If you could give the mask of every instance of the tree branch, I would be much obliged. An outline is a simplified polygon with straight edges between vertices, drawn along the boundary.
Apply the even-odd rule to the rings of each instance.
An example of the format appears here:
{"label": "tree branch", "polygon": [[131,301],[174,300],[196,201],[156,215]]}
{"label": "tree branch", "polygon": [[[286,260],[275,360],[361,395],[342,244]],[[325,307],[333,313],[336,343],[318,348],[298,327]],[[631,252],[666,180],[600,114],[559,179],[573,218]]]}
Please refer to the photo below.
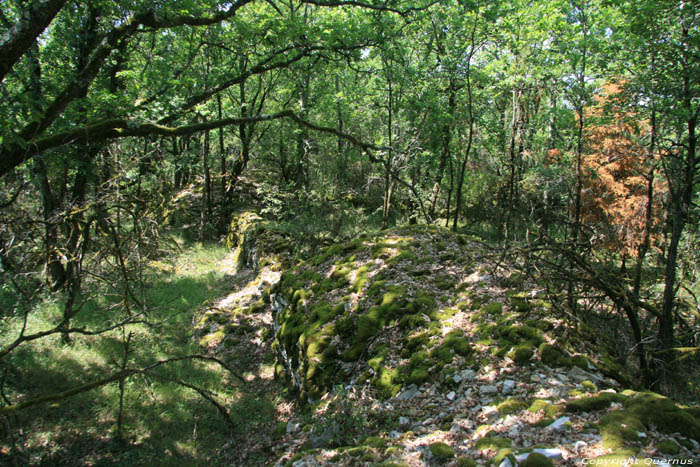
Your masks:
{"label": "tree branch", "polygon": [[36,0],[30,4],[20,20],[7,31],[0,39],[0,83],[4,78],[14,65],[27,51],[34,43],[36,39],[53,20],[58,13],[68,1],[65,0]]}

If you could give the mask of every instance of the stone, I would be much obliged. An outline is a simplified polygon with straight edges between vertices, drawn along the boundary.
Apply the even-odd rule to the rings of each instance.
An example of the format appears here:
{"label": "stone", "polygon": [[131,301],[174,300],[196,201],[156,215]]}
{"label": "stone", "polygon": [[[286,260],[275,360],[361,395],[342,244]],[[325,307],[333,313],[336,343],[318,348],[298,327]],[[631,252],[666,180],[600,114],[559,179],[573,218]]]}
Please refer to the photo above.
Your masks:
{"label": "stone", "polygon": [[406,426],[408,426],[410,423],[410,419],[406,417],[402,416],[400,416],[399,419],[399,425],[403,427]]}
{"label": "stone", "polygon": [[459,374],[455,374],[452,376],[453,382],[459,384],[463,379],[463,377]]}
{"label": "stone", "polygon": [[499,467],[515,467],[509,457],[506,456],[503,460],[499,465]]}
{"label": "stone", "polygon": [[451,401],[453,401],[455,399],[456,395],[457,394],[453,391],[450,391],[446,396],[447,399]]}
{"label": "stone", "polygon": [[516,382],[512,380],[508,379],[504,381],[502,388],[502,394],[507,395],[511,394],[515,388],[516,384]]}
{"label": "stone", "polygon": [[570,418],[568,417],[561,417],[557,419],[554,422],[547,426],[547,430],[550,431],[559,431],[565,428],[566,423],[570,422]]}
{"label": "stone", "polygon": [[291,434],[299,432],[301,428],[301,423],[293,421],[289,421],[287,425],[286,430],[287,434]]}
{"label": "stone", "polygon": [[470,369],[464,369],[466,370],[462,370],[460,374],[463,379],[466,380],[474,380],[476,377],[476,373],[474,370]]}
{"label": "stone", "polygon": [[568,374],[568,377],[575,381],[580,383],[586,380],[589,380],[595,383],[596,385],[605,384],[605,380],[599,375],[584,370],[577,366],[571,368]]}
{"label": "stone", "polygon": [[498,392],[498,390],[496,386],[492,385],[482,385],[484,386],[480,386],[479,390],[481,394],[493,394]]}
{"label": "stone", "polygon": [[398,400],[410,400],[420,395],[420,391],[416,385],[412,384],[395,398]]}

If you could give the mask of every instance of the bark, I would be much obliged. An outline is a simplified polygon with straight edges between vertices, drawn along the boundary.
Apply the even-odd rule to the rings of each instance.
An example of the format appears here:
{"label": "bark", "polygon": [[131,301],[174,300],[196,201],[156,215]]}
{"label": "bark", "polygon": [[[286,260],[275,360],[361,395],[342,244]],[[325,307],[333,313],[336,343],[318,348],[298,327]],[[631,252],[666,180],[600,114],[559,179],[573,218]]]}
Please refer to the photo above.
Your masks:
{"label": "bark", "polygon": [[[689,210],[693,200],[695,180],[698,162],[696,153],[698,116],[697,112],[693,107],[693,91],[691,87],[691,76],[693,72],[691,68],[691,54],[689,50],[690,34],[689,26],[682,22],[681,26],[682,42],[684,46],[681,63],[683,75],[682,101],[684,110],[687,116],[685,127],[687,138],[685,157],[680,168],[679,179],[675,184],[676,189],[671,189],[672,198],[671,203],[671,236],[666,258],[665,279],[662,311],[660,320],[659,339],[665,360],[667,364],[671,362],[671,355],[668,351],[674,347],[674,312],[675,306],[678,258],[678,249],[688,218]],[[672,188],[675,183],[670,183]]]}
{"label": "bark", "polygon": [[67,2],[66,0],[36,0],[31,3],[18,22],[11,27],[0,39],[0,83],[10,71],[14,65],[35,43],[37,39]]}

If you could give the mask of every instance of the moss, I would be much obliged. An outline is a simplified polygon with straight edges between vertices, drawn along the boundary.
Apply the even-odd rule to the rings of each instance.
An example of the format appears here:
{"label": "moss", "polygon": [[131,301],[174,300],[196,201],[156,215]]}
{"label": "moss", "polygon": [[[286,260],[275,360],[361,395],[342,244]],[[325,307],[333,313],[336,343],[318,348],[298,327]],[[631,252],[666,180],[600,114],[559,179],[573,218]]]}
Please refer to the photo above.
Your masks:
{"label": "moss", "polygon": [[429,379],[429,374],[425,369],[421,368],[413,369],[407,379],[407,382],[413,384],[420,385]]}
{"label": "moss", "polygon": [[554,346],[547,343],[542,343],[538,349],[541,361],[546,365],[551,367],[562,366],[566,363],[566,358],[562,351],[558,348]]}
{"label": "moss", "polygon": [[624,402],[626,411],[630,412],[640,420],[648,427],[654,426],[660,432],[669,434],[677,432],[691,439],[700,440],[700,423],[693,410],[677,406],[672,400],[658,394],[650,392],[640,392],[638,393],[630,392],[630,397]]}
{"label": "moss", "polygon": [[456,463],[457,467],[477,467],[477,463],[473,459],[464,457],[457,458]]}
{"label": "moss", "polygon": [[553,467],[554,465],[553,461],[544,455],[540,453],[532,452],[534,453],[530,453],[523,463],[520,465],[523,467]]}
{"label": "moss", "polygon": [[476,441],[475,448],[478,450],[497,450],[505,448],[510,448],[512,443],[513,442],[509,439],[490,436],[486,436]]}
{"label": "moss", "polygon": [[406,343],[405,348],[412,352],[424,347],[429,343],[430,338],[429,333],[423,332],[411,337],[410,337]]}
{"label": "moss", "polygon": [[666,454],[673,455],[678,455],[680,452],[680,448],[679,444],[674,441],[670,439],[659,441],[655,446],[659,452]]}
{"label": "moss", "polygon": [[598,390],[597,389],[596,385],[592,382],[588,380],[586,380],[581,383],[584,389],[589,392],[595,392]]}
{"label": "moss", "polygon": [[375,380],[374,384],[379,390],[382,397],[387,398],[396,396],[401,389],[401,385],[396,383],[399,377],[399,368],[391,369],[381,366],[378,372],[378,376]]}
{"label": "moss", "polygon": [[500,465],[507,457],[513,466],[518,464],[513,454],[513,450],[510,448],[500,448],[497,453],[492,460],[493,465]]}
{"label": "moss", "polygon": [[418,311],[421,312],[428,312],[432,310],[437,307],[434,297],[429,293],[423,290],[419,290],[416,294],[414,301],[419,308]]}
{"label": "moss", "polygon": [[571,400],[566,403],[566,412],[587,412],[600,410],[608,408],[613,402],[623,402],[627,400],[627,396],[615,393],[603,392],[594,396],[584,397]]}
{"label": "moss", "polygon": [[532,345],[527,344],[522,344],[524,345],[519,345],[513,348],[507,355],[510,358],[518,365],[524,365],[528,363],[532,357],[534,353]]}
{"label": "moss", "polygon": [[575,355],[570,359],[571,365],[576,366],[585,370],[589,370],[592,368],[590,367],[595,368],[595,366],[591,364],[589,359],[586,357],[582,355]]}
{"label": "moss", "polygon": [[602,443],[604,448],[615,450],[625,447],[628,442],[635,442],[639,440],[638,432],[644,432],[646,428],[642,422],[635,416],[631,412],[623,410],[613,410],[600,419],[598,426],[603,439]]}
{"label": "moss", "polygon": [[446,461],[453,458],[455,455],[454,450],[447,444],[440,442],[430,444],[429,449],[432,455],[439,461]]}
{"label": "moss", "polygon": [[408,367],[409,369],[422,368],[427,368],[430,366],[429,355],[427,351],[422,350],[417,352],[412,355],[409,361]]}
{"label": "moss", "polygon": [[388,444],[389,443],[386,439],[379,437],[373,436],[369,436],[371,437],[366,438],[363,444],[367,446],[379,449],[385,448]]}
{"label": "moss", "polygon": [[527,404],[523,401],[515,398],[511,398],[497,405],[497,410],[500,415],[506,415],[515,413],[520,411],[526,408]]}
{"label": "moss", "polygon": [[439,346],[435,347],[431,353],[431,357],[439,362],[446,364],[452,363],[454,357],[449,347],[443,344]]}
{"label": "moss", "polygon": [[473,351],[469,343],[465,337],[463,337],[463,332],[460,330],[455,330],[447,334],[444,341],[444,345],[445,345],[452,349],[458,354],[464,357],[470,355]]}
{"label": "moss", "polygon": [[533,426],[538,427],[546,427],[552,424],[555,420],[554,418],[549,417],[545,417],[538,421],[533,424]]}
{"label": "moss", "polygon": [[377,311],[373,312],[371,311],[358,317],[356,333],[357,337],[360,341],[365,341],[377,334],[379,330],[380,324]]}
{"label": "moss", "polygon": [[524,313],[530,311],[532,307],[525,294],[517,294],[510,297],[512,308],[518,312]]}
{"label": "moss", "polygon": [[528,409],[529,412],[536,413],[543,410],[546,417],[555,417],[559,415],[564,412],[565,408],[563,405],[557,404],[552,404],[551,402],[541,399],[535,399],[532,403]]}
{"label": "moss", "polygon": [[455,288],[456,284],[456,283],[451,277],[447,276],[438,276],[436,279],[436,285],[439,290],[450,290]]}
{"label": "moss", "polygon": [[493,302],[489,304],[483,309],[487,314],[492,315],[498,315],[502,314],[503,309],[503,305],[501,303],[497,302]]}
{"label": "moss", "polygon": [[345,362],[353,362],[359,360],[366,348],[366,343],[360,342],[354,345],[341,354],[341,360]]}
{"label": "moss", "polygon": [[334,327],[336,334],[342,337],[348,337],[352,335],[355,331],[355,327],[352,316],[347,315],[342,317],[337,320]]}
{"label": "moss", "polygon": [[376,372],[378,372],[381,366],[385,359],[385,354],[381,354],[374,357],[368,360],[368,365]]}
{"label": "moss", "polygon": [[399,321],[399,327],[404,330],[413,330],[419,328],[426,322],[422,315],[416,314],[408,314],[401,317]]}

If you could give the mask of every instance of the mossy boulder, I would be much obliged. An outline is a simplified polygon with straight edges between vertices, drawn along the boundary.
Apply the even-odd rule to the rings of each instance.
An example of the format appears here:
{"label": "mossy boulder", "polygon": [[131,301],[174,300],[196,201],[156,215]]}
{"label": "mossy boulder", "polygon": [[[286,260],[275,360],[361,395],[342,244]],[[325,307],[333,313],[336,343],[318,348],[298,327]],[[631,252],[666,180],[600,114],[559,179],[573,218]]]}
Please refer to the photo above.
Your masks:
{"label": "mossy boulder", "polygon": [[523,344],[515,347],[510,350],[507,355],[510,358],[517,364],[522,366],[529,363],[534,354],[533,346],[527,344]]}
{"label": "mossy boulder", "polygon": [[534,452],[529,454],[525,461],[520,465],[523,467],[553,467],[554,465],[553,461],[542,454],[537,452]]}
{"label": "mossy boulder", "polygon": [[520,411],[528,407],[524,401],[517,399],[512,398],[502,402],[496,406],[499,414],[503,416],[515,413]]}
{"label": "mossy boulder", "polygon": [[448,445],[442,442],[437,442],[429,445],[429,449],[431,453],[437,460],[442,462],[447,461],[455,457],[455,453],[453,449]]}
{"label": "mossy boulder", "polygon": [[655,445],[658,451],[664,454],[674,455],[678,455],[680,452],[680,448],[679,444],[674,441],[670,439],[666,439],[668,440],[663,440],[659,442]]}
{"label": "mossy boulder", "polygon": [[542,343],[538,349],[539,355],[542,363],[551,367],[564,366],[568,366],[569,361],[562,350],[555,346],[547,343]]}

